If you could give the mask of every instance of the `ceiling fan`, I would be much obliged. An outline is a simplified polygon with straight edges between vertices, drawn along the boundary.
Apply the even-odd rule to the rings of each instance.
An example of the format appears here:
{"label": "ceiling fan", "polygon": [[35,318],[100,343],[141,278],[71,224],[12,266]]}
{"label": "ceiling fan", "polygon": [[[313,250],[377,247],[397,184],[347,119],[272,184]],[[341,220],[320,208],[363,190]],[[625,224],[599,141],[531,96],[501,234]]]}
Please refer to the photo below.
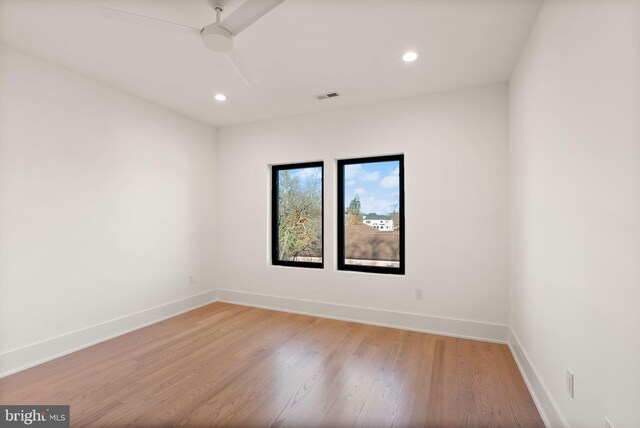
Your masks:
{"label": "ceiling fan", "polygon": [[208,4],[212,7],[216,14],[216,21],[201,28],[194,27],[112,8],[101,6],[97,7],[104,18],[144,25],[150,25],[167,30],[177,30],[201,37],[202,43],[209,49],[215,52],[222,53],[247,86],[260,82],[247,64],[233,47],[233,38],[285,0],[247,0],[236,9],[232,14],[221,21],[221,15],[228,0],[207,0]]}

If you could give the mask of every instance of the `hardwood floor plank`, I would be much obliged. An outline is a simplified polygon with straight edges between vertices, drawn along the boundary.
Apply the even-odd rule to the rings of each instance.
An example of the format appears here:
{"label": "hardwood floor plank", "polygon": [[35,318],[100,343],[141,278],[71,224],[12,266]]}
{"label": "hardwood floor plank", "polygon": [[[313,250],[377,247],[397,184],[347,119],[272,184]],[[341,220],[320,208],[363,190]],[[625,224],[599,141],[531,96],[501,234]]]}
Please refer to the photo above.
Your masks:
{"label": "hardwood floor plank", "polygon": [[355,426],[368,427],[399,426],[462,427],[466,426],[539,427],[543,424],[508,348],[502,345],[266,310],[223,303],[215,303],[0,379],[0,400],[1,404],[71,404],[72,425],[80,427],[125,426],[243,426]]}

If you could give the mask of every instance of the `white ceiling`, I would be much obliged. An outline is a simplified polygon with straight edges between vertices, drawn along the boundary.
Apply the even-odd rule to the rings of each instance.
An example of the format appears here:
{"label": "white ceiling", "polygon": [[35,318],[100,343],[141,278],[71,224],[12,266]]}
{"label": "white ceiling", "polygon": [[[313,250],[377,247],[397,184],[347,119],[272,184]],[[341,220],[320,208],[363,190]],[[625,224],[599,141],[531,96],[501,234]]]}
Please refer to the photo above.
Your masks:
{"label": "white ceiling", "polygon": [[[222,56],[206,49],[198,39],[182,33],[104,19],[98,12],[97,4],[199,27],[214,21],[214,15],[205,0],[0,0],[0,43],[39,57],[216,126],[223,126],[377,101],[508,80],[541,4],[541,0],[287,0],[236,37],[235,46],[262,81],[258,84],[246,87]],[[399,58],[406,49],[417,49],[423,53],[416,63],[404,64]],[[315,100],[314,95],[338,90],[342,97],[321,101]],[[215,92],[223,92],[229,97],[226,103],[213,102]],[[243,0],[232,0],[226,11],[231,12]]]}

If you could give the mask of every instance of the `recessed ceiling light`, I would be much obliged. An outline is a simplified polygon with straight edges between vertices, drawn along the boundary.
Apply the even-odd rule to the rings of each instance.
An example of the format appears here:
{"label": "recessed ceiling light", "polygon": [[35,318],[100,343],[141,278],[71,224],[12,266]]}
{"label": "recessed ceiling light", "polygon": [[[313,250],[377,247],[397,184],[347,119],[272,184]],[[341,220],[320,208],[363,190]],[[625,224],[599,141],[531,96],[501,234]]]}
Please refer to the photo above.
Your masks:
{"label": "recessed ceiling light", "polygon": [[228,98],[223,94],[216,94],[214,97],[215,100],[218,101],[222,102],[226,100]]}
{"label": "recessed ceiling light", "polygon": [[419,56],[419,53],[415,51],[409,51],[405,53],[404,53],[402,57],[402,60],[405,62],[412,62],[416,60]]}

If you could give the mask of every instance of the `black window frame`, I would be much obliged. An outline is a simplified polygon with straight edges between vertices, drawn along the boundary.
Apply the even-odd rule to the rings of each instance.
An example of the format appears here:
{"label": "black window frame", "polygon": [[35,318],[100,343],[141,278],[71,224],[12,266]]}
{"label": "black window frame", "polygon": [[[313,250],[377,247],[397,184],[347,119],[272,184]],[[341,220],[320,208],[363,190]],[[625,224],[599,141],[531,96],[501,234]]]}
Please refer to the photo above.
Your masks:
{"label": "black window frame", "polygon": [[[281,266],[302,268],[323,269],[325,260],[324,235],[324,161],[311,162],[271,165],[271,261],[273,266]],[[278,220],[279,216],[279,205],[278,194],[279,184],[278,179],[280,171],[307,168],[316,168],[321,167],[321,232],[322,262],[311,262],[289,261],[279,259],[279,224]]]}
{"label": "black window frame", "polygon": [[[405,217],[404,210],[405,206],[404,189],[404,154],[392,155],[343,159],[337,160],[337,269],[340,271],[349,271],[373,273],[397,275],[405,275]],[[384,162],[389,161],[399,161],[399,211],[400,219],[399,248],[399,258],[400,266],[397,268],[382,266],[368,266],[345,264],[345,216],[344,187],[345,183],[344,176],[344,170],[346,165]]]}

